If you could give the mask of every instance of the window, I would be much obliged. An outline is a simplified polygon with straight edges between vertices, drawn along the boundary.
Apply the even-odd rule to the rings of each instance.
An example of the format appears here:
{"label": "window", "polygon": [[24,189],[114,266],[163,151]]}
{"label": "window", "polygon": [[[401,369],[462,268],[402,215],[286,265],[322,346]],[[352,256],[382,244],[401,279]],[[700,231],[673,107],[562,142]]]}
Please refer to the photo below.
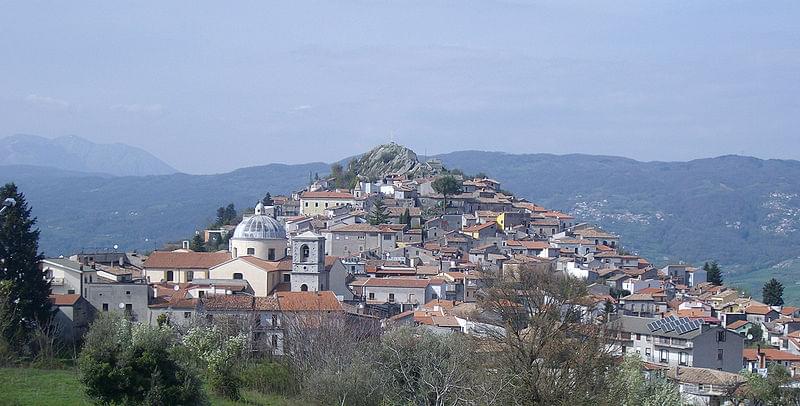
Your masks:
{"label": "window", "polygon": [[638,333],[636,335],[636,340],[641,340],[641,335],[642,334]]}
{"label": "window", "polygon": [[194,276],[194,272],[192,271],[187,271],[186,276],[186,278],[187,282],[188,282],[192,281]]}
{"label": "window", "polygon": [[393,293],[389,293],[388,298],[389,302],[394,302],[395,298],[395,295]]}
{"label": "window", "polygon": [[191,317],[191,312],[184,312],[184,318],[187,319]]}
{"label": "window", "polygon": [[368,296],[370,301],[375,299],[375,294],[372,292],[370,292]]}
{"label": "window", "polygon": [[305,202],[304,205],[306,207],[308,207],[308,202]]}
{"label": "window", "polygon": [[172,281],[174,280],[174,275],[173,271],[167,271],[166,274],[166,280],[171,282]]}
{"label": "window", "polygon": [[724,350],[722,349],[718,349],[717,357],[718,361],[722,361],[724,357]]}
{"label": "window", "polygon": [[726,335],[724,330],[720,331],[718,331],[717,336],[717,341],[720,342],[725,342],[726,340]]}
{"label": "window", "polygon": [[684,366],[688,365],[688,354],[685,352],[680,352],[680,356],[679,363]]}
{"label": "window", "polygon": [[308,291],[308,286],[306,284],[302,284],[300,288],[300,290],[304,292],[307,291]]}
{"label": "window", "polygon": [[130,295],[131,294],[130,291],[126,291],[126,295]]}
{"label": "window", "polygon": [[319,203],[317,202],[315,202],[315,207],[319,207]]}
{"label": "window", "polygon": [[275,260],[275,249],[273,248],[269,248],[268,251],[268,260]]}
{"label": "window", "polygon": [[651,348],[647,347],[645,349],[645,354],[648,358],[651,357]]}
{"label": "window", "polygon": [[129,304],[125,304],[125,314],[128,315],[132,315],[133,311],[132,306],[132,304],[128,303]]}
{"label": "window", "polygon": [[233,275],[233,279],[238,280],[242,280],[243,278],[243,274],[241,273],[234,273]]}
{"label": "window", "polygon": [[247,255],[255,255],[255,248],[249,247],[248,246],[247,251],[246,249]]}
{"label": "window", "polygon": [[391,241],[392,239],[392,234],[384,234],[383,236],[383,240],[386,241]]}
{"label": "window", "polygon": [[660,362],[664,363],[668,362],[669,353],[668,350],[666,350],[662,349],[661,351],[660,349]]}
{"label": "window", "polygon": [[109,307],[108,303],[103,303],[102,306],[102,311],[107,312]]}
{"label": "window", "polygon": [[271,317],[271,326],[276,327],[278,323],[278,319],[276,314],[275,316],[274,313]]}
{"label": "window", "polygon": [[200,298],[204,298],[205,296],[205,291],[201,290],[198,293],[198,297]]}
{"label": "window", "polygon": [[69,289],[68,292],[68,294],[75,294],[75,290],[73,289]]}
{"label": "window", "polygon": [[274,348],[278,346],[278,336],[276,335],[272,335],[271,340],[272,347]]}
{"label": "window", "polygon": [[308,246],[308,245],[302,245],[300,251],[301,262],[306,262],[308,259],[310,254],[310,250]]}
{"label": "window", "polygon": [[290,274],[287,273],[283,275],[283,282],[288,283],[290,282]]}

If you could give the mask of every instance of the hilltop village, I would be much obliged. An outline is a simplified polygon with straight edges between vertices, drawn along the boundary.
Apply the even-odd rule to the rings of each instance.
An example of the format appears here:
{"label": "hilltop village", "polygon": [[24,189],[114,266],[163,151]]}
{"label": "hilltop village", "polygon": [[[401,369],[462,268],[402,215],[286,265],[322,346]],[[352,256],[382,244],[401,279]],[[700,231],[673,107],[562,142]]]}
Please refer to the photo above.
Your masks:
{"label": "hilltop village", "polygon": [[469,176],[446,168],[438,160],[421,161],[392,143],[369,153],[372,158],[355,160],[346,168],[336,167],[329,176],[313,179],[307,187],[285,196],[254,197],[253,206],[233,224],[198,230],[194,239],[148,253],[114,252],[80,252],[68,258],[44,258],[40,266],[49,278],[64,336],[81,338],[98,312],[120,313],[134,321],[153,325],[167,321],[175,325],[236,315],[252,321],[243,328],[260,349],[280,358],[285,352],[286,319],[299,314],[333,313],[368,320],[385,328],[396,325],[415,325],[440,334],[480,335],[506,327],[488,322],[479,303],[488,288],[487,275],[514,275],[533,268],[582,280],[587,288],[581,298],[562,305],[578,313],[582,324],[610,327],[615,354],[639,357],[648,371],[660,373],[678,387],[685,401],[696,404],[723,404],[745,381],[740,370],[763,373],[772,365],[783,365],[793,377],[800,368],[800,308],[765,304],[722,284],[708,264],[673,264],[655,267],[648,259],[625,251],[625,239],[566,213],[522,199],[503,189],[501,182],[482,174]]}

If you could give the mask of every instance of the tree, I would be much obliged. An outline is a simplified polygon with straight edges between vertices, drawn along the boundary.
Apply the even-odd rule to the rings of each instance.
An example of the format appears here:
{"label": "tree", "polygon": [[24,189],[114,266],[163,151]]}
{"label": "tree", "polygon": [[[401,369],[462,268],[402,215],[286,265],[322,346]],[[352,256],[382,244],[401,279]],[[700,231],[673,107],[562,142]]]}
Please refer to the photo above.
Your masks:
{"label": "tree", "polygon": [[177,335],[170,325],[152,326],[131,322],[121,317],[102,313],[95,321],[86,336],[83,350],[79,359],[80,380],[85,387],[88,396],[103,404],[140,405],[194,405],[207,403],[201,380],[188,363],[177,354],[181,347],[177,339]]}
{"label": "tree", "polygon": [[407,207],[401,216],[399,223],[404,224],[409,228],[411,228],[412,220],[409,207],[408,209]]}
{"label": "tree", "polygon": [[746,382],[741,389],[734,392],[732,398],[733,403],[739,405],[763,406],[772,405],[796,405],[800,400],[800,390],[789,385],[792,380],[790,373],[783,366],[777,365],[769,365],[766,378],[759,373],[747,371],[743,372]]}
{"label": "tree", "polygon": [[620,406],[654,405],[665,406],[680,406],[684,404],[679,393],[677,386],[654,374],[649,379],[644,376],[642,362],[639,357],[631,355],[626,357],[622,363],[614,372],[617,378],[610,387],[609,391]]}
{"label": "tree", "polygon": [[442,194],[444,199],[443,204],[443,213],[447,215],[447,208],[448,206],[447,197],[457,194],[461,192],[461,184],[456,178],[451,175],[447,175],[439,178],[434,181],[431,186],[437,193]]}
{"label": "tree", "polygon": [[229,203],[225,208],[225,224],[231,225],[237,218],[237,213],[235,207],[233,203]]}
{"label": "tree", "polygon": [[236,401],[241,398],[240,389],[243,383],[239,372],[240,366],[247,343],[247,337],[243,334],[229,336],[219,329],[215,324],[210,327],[194,327],[181,339],[187,353],[206,371],[210,387],[217,394]]}
{"label": "tree", "polygon": [[762,329],[759,324],[754,324],[747,330],[747,337],[752,337],[745,340],[750,344],[761,342],[763,337],[763,333]]}
{"label": "tree", "polygon": [[262,198],[261,202],[263,206],[272,206],[274,205],[274,201],[270,193],[268,191],[264,197],[265,198]]}
{"label": "tree", "polygon": [[782,306],[784,303],[783,297],[783,292],[784,288],[782,284],[774,278],[766,283],[763,288],[762,295],[762,301],[766,304],[770,306]]}
{"label": "tree", "polygon": [[707,262],[704,264],[703,269],[707,274],[706,280],[716,286],[721,286],[723,283],[722,273],[717,262],[713,260],[711,263]]}
{"label": "tree", "polygon": [[206,251],[203,239],[200,234],[196,233],[192,239],[190,243],[190,249],[193,251],[198,252],[202,252]]}
{"label": "tree", "polygon": [[378,193],[377,197],[373,203],[373,207],[368,217],[368,220],[371,225],[375,225],[384,224],[388,221],[388,211],[385,205],[383,195],[382,193]]}
{"label": "tree", "polygon": [[0,188],[0,202],[10,197],[16,201],[16,205],[6,210],[0,219],[0,281],[8,281],[10,286],[3,305],[4,311],[0,323],[3,337],[12,348],[27,348],[33,333],[42,325],[48,323],[53,314],[50,299],[50,284],[42,270],[39,269],[38,263],[43,257],[38,251],[39,230],[34,228],[37,219],[31,217],[31,211],[24,196],[12,182]]}
{"label": "tree", "polygon": [[489,340],[486,347],[492,350],[494,356],[486,367],[501,375],[507,386],[501,396],[500,404],[534,405],[567,404],[608,404],[605,390],[615,378],[610,371],[614,363],[612,335],[607,325],[597,325],[587,320],[584,311],[588,292],[584,282],[576,278],[555,273],[554,264],[525,264],[513,273],[484,269],[482,281],[484,289],[478,303],[480,310],[475,319],[487,327],[478,332]]}

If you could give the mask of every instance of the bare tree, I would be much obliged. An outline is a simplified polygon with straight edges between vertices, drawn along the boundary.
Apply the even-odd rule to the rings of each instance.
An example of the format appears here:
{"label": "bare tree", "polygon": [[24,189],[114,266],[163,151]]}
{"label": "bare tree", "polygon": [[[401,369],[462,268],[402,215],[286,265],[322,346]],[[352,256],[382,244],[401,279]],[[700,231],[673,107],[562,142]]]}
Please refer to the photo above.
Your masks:
{"label": "bare tree", "polygon": [[552,263],[522,265],[515,273],[505,275],[500,271],[485,270],[483,280],[485,286],[479,299],[479,305],[484,323],[501,328],[486,328],[484,348],[494,353],[494,369],[509,382],[503,393],[498,395],[500,403],[520,405],[614,403],[605,398],[605,389],[612,378],[610,370],[613,364],[611,334],[604,327],[585,320],[583,307],[579,305],[588,292],[582,280],[555,273]]}

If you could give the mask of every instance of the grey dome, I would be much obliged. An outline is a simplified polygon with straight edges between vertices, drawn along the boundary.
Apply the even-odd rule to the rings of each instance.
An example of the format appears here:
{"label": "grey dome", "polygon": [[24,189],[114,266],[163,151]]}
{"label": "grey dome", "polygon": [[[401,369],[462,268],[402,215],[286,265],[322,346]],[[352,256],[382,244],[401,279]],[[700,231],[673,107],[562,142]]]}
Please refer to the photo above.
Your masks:
{"label": "grey dome", "polygon": [[250,217],[244,218],[242,222],[235,228],[232,239],[240,239],[271,240],[286,239],[286,232],[283,226],[275,219],[267,215],[257,214]]}

